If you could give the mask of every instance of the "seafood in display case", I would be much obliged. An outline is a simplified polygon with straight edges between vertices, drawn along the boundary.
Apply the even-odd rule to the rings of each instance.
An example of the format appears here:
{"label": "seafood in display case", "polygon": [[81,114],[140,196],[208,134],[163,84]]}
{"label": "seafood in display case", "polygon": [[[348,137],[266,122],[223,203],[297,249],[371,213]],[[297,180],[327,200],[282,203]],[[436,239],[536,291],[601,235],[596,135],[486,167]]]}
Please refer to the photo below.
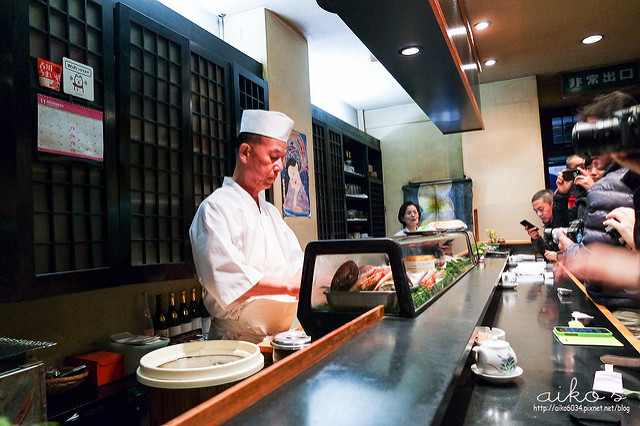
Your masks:
{"label": "seafood in display case", "polygon": [[473,234],[467,231],[439,231],[418,232],[402,237],[353,240],[337,240],[313,241],[306,246],[298,313],[298,317],[305,330],[315,338],[325,334],[372,308],[380,305],[384,305],[385,315],[412,317],[419,315],[424,309],[476,264]]}

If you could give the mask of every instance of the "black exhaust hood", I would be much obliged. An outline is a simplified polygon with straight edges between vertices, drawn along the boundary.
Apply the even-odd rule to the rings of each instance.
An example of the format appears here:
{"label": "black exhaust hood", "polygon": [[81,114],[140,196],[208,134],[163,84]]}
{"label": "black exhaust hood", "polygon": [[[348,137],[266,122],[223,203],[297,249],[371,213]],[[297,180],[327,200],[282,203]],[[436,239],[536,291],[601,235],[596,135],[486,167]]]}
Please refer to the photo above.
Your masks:
{"label": "black exhaust hood", "polygon": [[[325,10],[330,10],[337,14],[399,83],[440,130],[444,134],[483,129],[478,84],[478,63],[469,26],[465,16],[464,4],[454,0],[319,0]],[[421,46],[422,52],[413,56],[404,56],[399,53],[401,49],[408,46]]]}

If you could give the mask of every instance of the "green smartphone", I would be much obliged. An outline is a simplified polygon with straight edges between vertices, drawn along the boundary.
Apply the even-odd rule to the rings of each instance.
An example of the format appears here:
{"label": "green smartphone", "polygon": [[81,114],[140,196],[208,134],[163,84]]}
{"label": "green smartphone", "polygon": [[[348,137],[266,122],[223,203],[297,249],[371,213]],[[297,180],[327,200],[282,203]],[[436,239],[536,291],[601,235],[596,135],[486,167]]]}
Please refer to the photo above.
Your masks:
{"label": "green smartphone", "polygon": [[555,326],[554,329],[554,333],[559,336],[569,336],[592,337],[608,337],[612,336],[611,331],[606,328],[598,327],[587,327],[581,328],[563,327]]}

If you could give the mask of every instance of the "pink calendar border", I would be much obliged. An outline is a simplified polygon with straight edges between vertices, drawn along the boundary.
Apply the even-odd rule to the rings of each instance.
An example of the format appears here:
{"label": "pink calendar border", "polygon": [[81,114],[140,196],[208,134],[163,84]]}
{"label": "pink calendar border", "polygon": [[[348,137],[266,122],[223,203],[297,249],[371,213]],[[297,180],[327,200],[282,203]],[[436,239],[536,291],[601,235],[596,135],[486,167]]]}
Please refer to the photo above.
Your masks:
{"label": "pink calendar border", "polygon": [[42,152],[46,152],[56,154],[61,154],[66,156],[70,156],[88,159],[96,161],[103,162],[103,158],[99,157],[97,157],[75,153],[71,153],[67,152],[44,148],[38,148],[38,151]]}
{"label": "pink calendar border", "polygon": [[58,109],[63,111],[72,113],[84,116],[90,118],[102,121],[103,117],[103,113],[101,111],[74,104],[41,94],[38,94],[38,103],[46,106]]}

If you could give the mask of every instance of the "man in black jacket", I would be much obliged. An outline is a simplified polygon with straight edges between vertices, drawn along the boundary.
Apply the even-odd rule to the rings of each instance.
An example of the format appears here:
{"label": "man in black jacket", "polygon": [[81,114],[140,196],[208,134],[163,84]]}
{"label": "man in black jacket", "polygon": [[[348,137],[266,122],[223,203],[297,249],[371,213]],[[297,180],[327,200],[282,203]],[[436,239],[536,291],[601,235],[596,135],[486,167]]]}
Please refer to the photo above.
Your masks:
{"label": "man in black jacket", "polygon": [[[568,225],[566,209],[562,213],[554,202],[554,198],[553,194],[550,190],[544,189],[534,193],[531,201],[533,210],[542,222],[545,228],[551,228],[564,227]],[[531,228],[524,226],[531,239],[533,245],[539,253],[543,255],[550,261],[556,261],[558,248],[552,241],[545,239],[537,227]]]}

